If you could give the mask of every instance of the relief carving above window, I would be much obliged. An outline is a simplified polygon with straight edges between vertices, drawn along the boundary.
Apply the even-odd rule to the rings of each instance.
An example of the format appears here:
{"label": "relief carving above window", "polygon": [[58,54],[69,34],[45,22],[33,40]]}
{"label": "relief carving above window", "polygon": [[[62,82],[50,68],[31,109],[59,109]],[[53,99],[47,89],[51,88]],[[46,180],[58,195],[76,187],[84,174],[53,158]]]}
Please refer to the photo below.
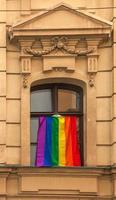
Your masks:
{"label": "relief carving above window", "polygon": [[24,49],[24,53],[27,53],[36,57],[41,57],[39,56],[47,55],[51,53],[56,50],[58,51],[59,50],[64,51],[62,52],[77,56],[85,56],[93,52],[94,50],[93,48],[85,50],[79,50],[75,47],[77,46],[69,47],[68,42],[68,38],[66,37],[53,37],[51,40],[51,45],[48,49],[44,49],[44,48],[41,50],[35,50],[31,48],[26,48]]}
{"label": "relief carving above window", "polygon": [[[23,86],[26,87],[27,85],[29,75],[31,75],[31,60],[35,57],[41,59],[43,67],[41,73],[46,73],[55,71],[60,72],[74,73],[77,69],[76,62],[79,56],[86,57],[87,61],[87,68],[88,82],[91,87],[93,87],[95,82],[94,79],[98,69],[98,49],[100,45],[104,40],[106,44],[111,38],[112,30],[112,22],[108,21],[84,11],[76,11],[68,6],[61,3],[60,5],[55,7],[49,11],[42,12],[31,15],[26,18],[20,22],[17,23],[8,28],[8,32],[10,41],[15,43],[19,43],[21,50],[21,54],[20,54],[22,74],[25,80]],[[41,44],[39,47],[35,44],[37,40]],[[60,20],[58,20],[60,16]]]}
{"label": "relief carving above window", "polygon": [[23,86],[27,88],[29,74],[31,74],[31,61],[33,57],[37,57],[38,59],[42,59],[43,65],[43,73],[45,72],[52,71],[56,71],[63,72],[61,71],[71,72],[71,73],[75,71],[76,69],[75,65],[76,59],[80,56],[86,57],[88,61],[88,66],[87,70],[89,79],[89,83],[90,87],[94,87],[94,79],[96,72],[97,74],[98,62],[98,55],[99,57],[97,50],[99,42],[100,41],[90,41],[83,38],[78,39],[75,37],[58,36],[56,37],[40,38],[40,39],[33,41],[35,40],[29,41],[20,41],[21,50],[21,54],[20,59],[21,57],[21,63],[22,73],[24,77],[23,82]]}

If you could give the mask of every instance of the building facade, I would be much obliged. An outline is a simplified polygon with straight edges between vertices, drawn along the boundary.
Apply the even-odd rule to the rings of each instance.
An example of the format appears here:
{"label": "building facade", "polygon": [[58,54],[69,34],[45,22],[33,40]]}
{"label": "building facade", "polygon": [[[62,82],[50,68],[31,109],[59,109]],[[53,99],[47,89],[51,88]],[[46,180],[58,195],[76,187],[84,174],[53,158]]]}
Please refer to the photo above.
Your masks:
{"label": "building facade", "polygon": [[[0,200],[44,199],[76,199],[80,200],[99,199],[116,199],[116,117],[116,54],[116,0],[76,0],[78,1],[65,0],[62,2],[58,0],[0,0]],[[38,167],[34,165],[36,152],[37,138],[38,118],[42,115],[47,116],[55,114],[77,116],[78,120],[79,145],[81,161],[77,168],[69,165],[53,167],[49,166],[45,167]]]}

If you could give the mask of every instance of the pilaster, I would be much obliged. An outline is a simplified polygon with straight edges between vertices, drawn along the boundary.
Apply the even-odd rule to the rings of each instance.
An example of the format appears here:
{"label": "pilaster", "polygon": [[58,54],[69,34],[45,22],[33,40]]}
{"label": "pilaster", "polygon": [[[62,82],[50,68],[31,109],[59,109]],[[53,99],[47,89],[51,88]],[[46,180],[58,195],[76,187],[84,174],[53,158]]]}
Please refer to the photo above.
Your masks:
{"label": "pilaster", "polygon": [[[113,17],[113,59],[112,74],[112,117],[111,115],[112,121],[111,137],[111,163],[112,165],[116,165],[116,135],[115,137],[116,129],[116,8],[114,8]],[[116,2],[115,0],[113,1],[114,5],[112,6],[116,7]]]}
{"label": "pilaster", "polygon": [[29,48],[32,46],[33,42],[33,40],[30,40],[26,41],[20,40],[19,43],[21,48],[20,61],[22,78],[21,93],[21,164],[24,165],[30,165],[30,132],[30,128],[29,124],[30,118],[26,117],[29,115],[30,111],[30,87],[26,87],[28,86],[28,79],[31,73],[31,58],[32,56],[25,54],[24,51],[25,48]]}
{"label": "pilaster", "polygon": [[6,0],[1,0],[0,3],[0,83],[3,83],[1,84],[0,85],[0,164],[5,164],[6,160],[5,158],[6,146],[6,13],[3,11],[6,10]]}
{"label": "pilaster", "polygon": [[[87,117],[87,133],[89,133],[89,138],[85,139],[86,142],[87,140],[87,166],[95,166],[97,162],[97,156],[96,139],[96,91],[95,87],[91,87],[91,89],[89,85],[88,84],[87,102],[87,114],[88,112]],[[91,102],[91,104],[89,103],[88,102]],[[90,153],[93,152],[95,153]]]}
{"label": "pilaster", "polygon": [[[89,87],[87,91],[88,91],[87,98],[87,113],[88,113],[87,118],[87,131],[89,134],[90,139],[91,137],[92,144],[90,141],[88,137],[87,140],[87,165],[96,165],[97,163],[97,150],[96,146],[97,136],[96,119],[96,108],[97,104],[96,97],[96,86],[95,79],[98,69],[98,47],[99,41],[87,40],[88,50],[91,49],[93,49],[93,52],[87,56],[88,64],[87,72],[88,74],[88,87]],[[90,153],[94,151],[94,154],[92,154]],[[89,102],[91,102],[91,104],[88,103]]]}

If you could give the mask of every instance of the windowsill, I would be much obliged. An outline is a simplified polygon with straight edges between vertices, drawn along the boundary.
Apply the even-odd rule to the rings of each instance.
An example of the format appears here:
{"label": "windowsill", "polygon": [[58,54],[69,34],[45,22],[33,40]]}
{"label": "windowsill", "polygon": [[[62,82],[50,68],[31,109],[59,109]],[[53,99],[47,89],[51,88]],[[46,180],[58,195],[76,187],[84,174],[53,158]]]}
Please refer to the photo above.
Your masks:
{"label": "windowsill", "polygon": [[1,166],[0,164],[0,173],[5,175],[10,174],[20,174],[22,176],[30,176],[35,177],[35,176],[39,177],[41,175],[46,177],[50,175],[51,176],[70,176],[70,177],[75,176],[82,176],[80,177],[86,176],[90,176],[94,177],[105,174],[107,175],[111,175],[113,172],[115,175],[116,171],[116,165],[114,166],[91,166],[73,167],[43,167],[25,166],[15,165],[11,165]]}
{"label": "windowsill", "polygon": [[102,169],[115,169],[116,167],[116,165],[112,165],[111,167],[110,165],[104,166],[86,166],[72,167],[61,167],[63,166],[59,167],[40,167],[30,166],[16,165],[11,165],[13,164],[9,165],[5,165],[1,164],[0,167],[1,168],[20,168],[18,169],[22,168],[33,169],[37,170],[35,169],[40,170],[38,169],[43,170],[65,170],[63,169],[68,170],[84,170],[99,169],[97,170]]}

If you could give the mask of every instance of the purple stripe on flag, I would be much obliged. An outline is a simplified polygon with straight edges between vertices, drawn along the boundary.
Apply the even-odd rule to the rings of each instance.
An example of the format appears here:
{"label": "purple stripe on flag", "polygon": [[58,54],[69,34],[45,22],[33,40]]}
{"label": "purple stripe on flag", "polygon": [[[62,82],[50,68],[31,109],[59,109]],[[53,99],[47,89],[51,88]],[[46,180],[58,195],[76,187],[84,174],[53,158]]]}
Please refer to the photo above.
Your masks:
{"label": "purple stripe on flag", "polygon": [[46,130],[46,117],[43,116],[39,118],[39,126],[38,131],[37,142],[36,153],[36,157],[35,166],[44,166],[44,154],[45,144]]}

